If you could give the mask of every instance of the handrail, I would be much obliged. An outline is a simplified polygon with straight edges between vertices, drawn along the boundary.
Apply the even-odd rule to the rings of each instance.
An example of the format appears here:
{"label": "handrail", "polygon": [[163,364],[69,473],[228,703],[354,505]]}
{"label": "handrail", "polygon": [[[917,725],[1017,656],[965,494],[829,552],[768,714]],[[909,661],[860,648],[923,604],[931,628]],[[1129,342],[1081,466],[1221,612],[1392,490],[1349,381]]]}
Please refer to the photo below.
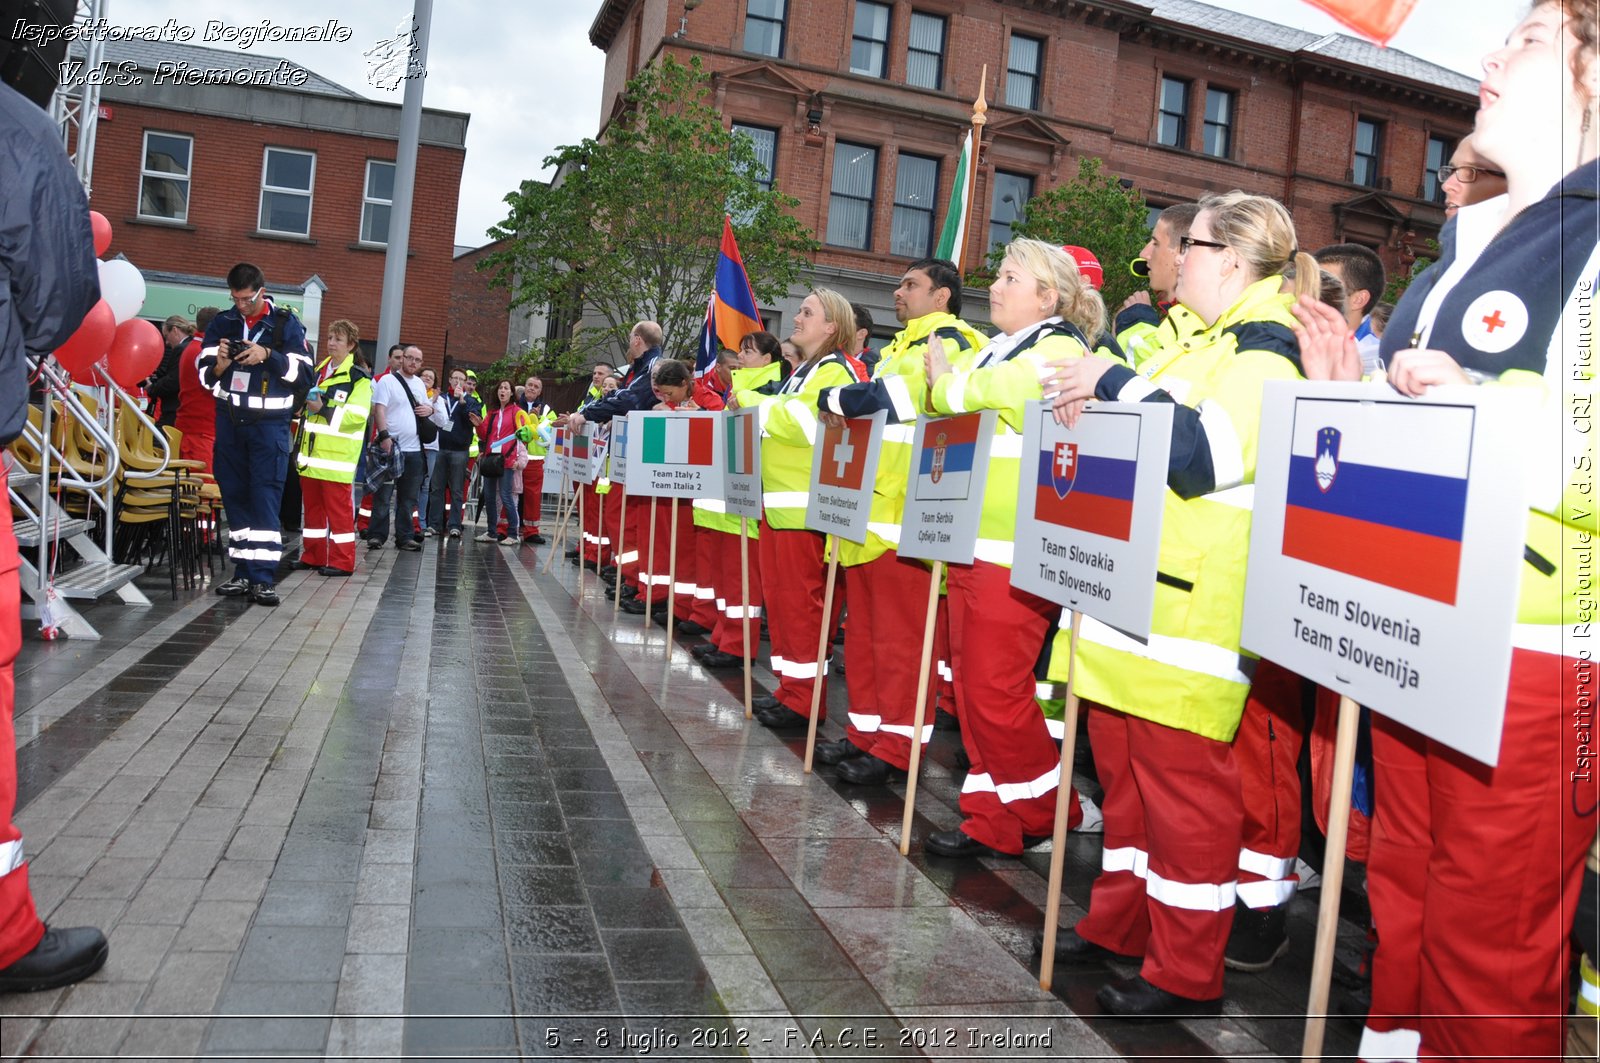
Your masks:
{"label": "handrail", "polygon": [[139,406],[98,364],[94,370],[102,383],[124,404],[126,408],[151,434],[154,441],[160,448],[160,466],[153,470],[136,469],[131,466],[122,474],[126,480],[140,480],[157,478],[166,472],[172,459],[171,446],[165,433]]}
{"label": "handrail", "polygon": [[92,491],[111,483],[120,467],[120,457],[115,440],[100,424],[98,420],[71,392],[70,380],[47,362],[40,366],[37,361],[30,360],[42,377],[50,385],[46,399],[56,399],[63,405],[106,452],[106,470],[103,476],[92,480],[85,478],[66,463],[64,453],[53,445],[46,437],[43,441],[61,462],[62,471],[73,471],[75,486]]}

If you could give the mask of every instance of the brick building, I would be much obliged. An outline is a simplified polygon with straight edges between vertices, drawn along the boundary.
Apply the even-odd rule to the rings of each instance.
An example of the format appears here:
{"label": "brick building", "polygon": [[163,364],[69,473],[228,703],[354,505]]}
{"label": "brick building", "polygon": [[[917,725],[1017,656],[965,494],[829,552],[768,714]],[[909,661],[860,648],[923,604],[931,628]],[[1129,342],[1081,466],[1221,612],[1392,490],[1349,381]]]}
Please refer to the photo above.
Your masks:
{"label": "brick building", "polygon": [[[111,255],[124,255],[143,271],[149,292],[141,316],[153,319],[227,303],[226,272],[239,260],[261,266],[271,294],[296,307],[314,340],[331,320],[347,317],[359,326],[369,355],[376,341],[401,107],[367,98],[284,60],[248,52],[144,41],[109,41],[105,47],[106,69],[114,74],[102,88],[90,201],[114,226]],[[422,346],[431,365],[440,365],[450,315],[455,221],[468,114],[423,109],[401,336]],[[246,83],[192,83],[172,70],[231,72]]]}
{"label": "brick building", "polygon": [[[1444,222],[1434,170],[1473,127],[1477,82],[1409,55],[1339,34],[1319,36],[1188,0],[805,0],[602,0],[589,37],[608,57],[599,114],[608,122],[626,79],[667,51],[684,61],[696,55],[712,73],[714,102],[729,123],[751,135],[773,184],[801,202],[796,215],[821,241],[810,278],[869,306],[884,335],[893,331],[890,279],[936,243],[983,66],[987,63],[989,108],[966,255],[967,267],[1008,234],[1028,198],[1076,175],[1078,156],[1098,156],[1110,173],[1134,182],[1154,208],[1233,188],[1278,197],[1294,215],[1304,249],[1347,240],[1375,247],[1393,272]],[[968,316],[983,317],[980,293],[969,293]],[[798,299],[770,309],[785,323]]]}

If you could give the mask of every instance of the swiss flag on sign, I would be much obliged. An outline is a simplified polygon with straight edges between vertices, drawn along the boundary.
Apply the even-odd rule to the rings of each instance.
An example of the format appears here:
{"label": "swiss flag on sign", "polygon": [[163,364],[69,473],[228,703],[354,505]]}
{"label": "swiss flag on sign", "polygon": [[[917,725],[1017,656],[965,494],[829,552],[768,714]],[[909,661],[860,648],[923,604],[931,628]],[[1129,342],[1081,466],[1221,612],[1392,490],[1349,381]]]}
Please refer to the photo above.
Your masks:
{"label": "swiss flag on sign", "polygon": [[869,419],[845,420],[842,427],[827,427],[817,444],[823,450],[819,478],[821,485],[853,490],[862,489],[872,423]]}
{"label": "swiss flag on sign", "polygon": [[1306,0],[1311,4],[1323,10],[1341,22],[1381,45],[1386,45],[1394,36],[1414,8],[1416,0]]}

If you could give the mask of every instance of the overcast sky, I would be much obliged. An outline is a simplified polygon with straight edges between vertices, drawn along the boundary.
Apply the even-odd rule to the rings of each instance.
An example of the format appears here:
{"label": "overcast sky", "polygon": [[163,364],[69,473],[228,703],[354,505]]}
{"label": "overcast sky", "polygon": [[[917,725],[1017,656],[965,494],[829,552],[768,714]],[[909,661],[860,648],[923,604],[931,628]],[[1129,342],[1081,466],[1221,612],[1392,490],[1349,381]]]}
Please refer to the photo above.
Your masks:
{"label": "overcast sky", "polygon": [[[503,196],[525,178],[543,176],[542,161],[557,147],[596,133],[604,55],[586,37],[601,0],[540,0],[511,4],[437,0],[427,63],[425,106],[470,113],[466,160],[456,227],[456,243],[477,246],[487,241],[486,230],[505,216]],[[250,53],[285,57],[370,98],[401,102],[402,90],[382,90],[368,83],[367,49],[394,37],[397,24],[410,19],[411,0],[278,0],[270,5],[246,5],[220,0],[105,0],[105,15],[113,25],[151,25],[173,19],[198,31],[190,43],[201,44],[208,20],[239,28],[268,17],[274,27],[320,26],[332,11],[352,35],[346,44],[259,42]],[[1428,60],[1477,77],[1481,55],[1495,47],[1526,10],[1526,0],[1418,0],[1415,11],[1392,45]],[[1342,28],[1304,0],[1208,0],[1218,6],[1320,33]]]}

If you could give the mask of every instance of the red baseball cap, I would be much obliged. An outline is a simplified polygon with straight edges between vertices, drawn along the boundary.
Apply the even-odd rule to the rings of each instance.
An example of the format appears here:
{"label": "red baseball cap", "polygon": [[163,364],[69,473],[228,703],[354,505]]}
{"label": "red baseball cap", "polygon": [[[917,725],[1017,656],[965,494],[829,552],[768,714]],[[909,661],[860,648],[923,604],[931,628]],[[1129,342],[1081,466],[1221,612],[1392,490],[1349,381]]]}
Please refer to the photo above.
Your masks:
{"label": "red baseball cap", "polygon": [[1094,254],[1086,248],[1074,245],[1063,245],[1061,249],[1073,259],[1080,273],[1092,286],[1096,290],[1100,290],[1103,285],[1103,270],[1100,262]]}

